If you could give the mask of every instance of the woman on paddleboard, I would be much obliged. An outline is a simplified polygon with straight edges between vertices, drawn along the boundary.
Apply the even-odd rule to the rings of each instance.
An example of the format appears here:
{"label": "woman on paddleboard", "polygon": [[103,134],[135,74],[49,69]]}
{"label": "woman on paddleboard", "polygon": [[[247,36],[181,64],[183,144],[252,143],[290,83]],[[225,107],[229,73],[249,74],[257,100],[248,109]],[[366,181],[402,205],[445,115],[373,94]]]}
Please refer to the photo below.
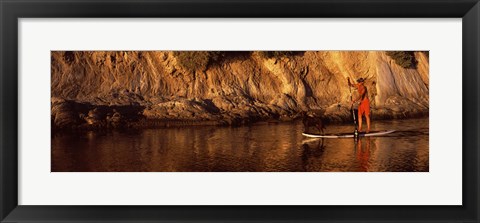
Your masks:
{"label": "woman on paddleboard", "polygon": [[359,93],[359,97],[357,99],[353,100],[352,99],[352,104],[358,102],[360,102],[358,109],[358,130],[361,131],[362,127],[362,115],[366,115],[365,116],[367,123],[367,129],[366,133],[370,133],[370,104],[368,96],[368,92],[366,87],[364,84],[365,79],[361,78],[357,79],[357,84],[353,84],[350,82],[350,78],[347,78],[349,86],[355,87]]}

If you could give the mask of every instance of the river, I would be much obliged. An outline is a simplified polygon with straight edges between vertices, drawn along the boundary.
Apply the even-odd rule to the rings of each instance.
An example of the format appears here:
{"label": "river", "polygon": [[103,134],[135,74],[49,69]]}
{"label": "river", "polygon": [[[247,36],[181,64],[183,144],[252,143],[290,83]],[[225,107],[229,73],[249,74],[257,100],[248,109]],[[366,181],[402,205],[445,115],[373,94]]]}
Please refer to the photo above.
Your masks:
{"label": "river", "polygon": [[[381,137],[365,137],[356,142],[352,139],[310,139],[302,136],[303,126],[301,122],[263,123],[239,127],[195,126],[125,131],[89,132],[78,134],[65,133],[52,135],[51,172],[212,172],[357,172],[429,172],[429,127],[428,118],[422,119],[392,120],[373,121],[372,130],[393,129],[397,132]],[[330,133],[353,132],[353,125],[343,124],[327,126],[326,132]]]}

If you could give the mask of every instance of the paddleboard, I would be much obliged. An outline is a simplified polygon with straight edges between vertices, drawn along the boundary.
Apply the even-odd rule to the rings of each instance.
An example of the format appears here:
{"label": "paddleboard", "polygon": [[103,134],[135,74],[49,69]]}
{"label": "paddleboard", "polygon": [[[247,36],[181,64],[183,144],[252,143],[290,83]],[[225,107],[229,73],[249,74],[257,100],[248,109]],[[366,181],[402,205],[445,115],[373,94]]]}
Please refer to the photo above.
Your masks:
{"label": "paddleboard", "polygon": [[[347,133],[333,134],[323,134],[325,135],[306,133],[302,133],[303,136],[315,138],[353,138],[355,134],[351,133]],[[395,132],[395,130],[384,130],[380,131],[373,131],[368,133],[362,132],[359,133],[360,138],[361,137],[365,137],[380,136],[388,134]]]}

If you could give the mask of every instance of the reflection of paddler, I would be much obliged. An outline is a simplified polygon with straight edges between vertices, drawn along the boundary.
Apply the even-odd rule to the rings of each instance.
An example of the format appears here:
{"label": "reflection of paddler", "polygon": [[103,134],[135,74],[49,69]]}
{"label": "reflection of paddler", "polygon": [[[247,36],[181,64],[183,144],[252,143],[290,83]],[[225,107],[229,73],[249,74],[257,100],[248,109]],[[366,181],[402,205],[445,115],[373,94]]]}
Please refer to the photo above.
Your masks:
{"label": "reflection of paddler", "polygon": [[358,139],[360,140],[356,143],[357,148],[356,153],[356,157],[359,162],[360,170],[361,171],[368,171],[369,166],[370,150],[370,137],[366,137],[365,140],[365,148],[362,148],[362,139]]}
{"label": "reflection of paddler", "polygon": [[367,123],[367,128],[366,133],[370,133],[370,104],[368,96],[368,91],[365,85],[364,84],[365,79],[361,78],[357,79],[357,84],[353,84],[351,83],[349,77],[348,79],[348,84],[353,87],[357,89],[359,95],[357,99],[353,100],[352,99],[352,104],[358,102],[360,102],[358,109],[358,130],[361,131],[362,127],[362,115],[366,115],[365,116]]}

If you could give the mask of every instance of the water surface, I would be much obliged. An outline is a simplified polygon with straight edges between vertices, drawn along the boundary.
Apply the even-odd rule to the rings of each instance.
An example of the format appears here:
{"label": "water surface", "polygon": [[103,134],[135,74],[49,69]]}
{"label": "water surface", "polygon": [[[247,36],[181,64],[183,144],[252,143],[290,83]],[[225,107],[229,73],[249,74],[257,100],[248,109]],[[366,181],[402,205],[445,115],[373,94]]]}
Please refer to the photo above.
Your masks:
{"label": "water surface", "polygon": [[[162,172],[176,171],[181,172],[245,172],[249,171],[262,172],[272,171],[289,172],[331,171],[340,172],[375,171],[404,171],[408,172],[421,171],[429,171],[429,142],[428,119],[420,119],[377,121],[372,124],[372,130],[394,129],[398,131],[384,137],[365,137],[356,142],[352,139],[313,139],[302,136],[303,126],[301,122],[276,123],[266,123],[240,127],[196,126],[141,130],[122,132],[117,131],[103,132],[90,132],[79,134],[59,134],[52,136],[51,168],[53,172],[71,171],[76,172],[107,172],[114,171],[141,172],[145,171]],[[325,131],[330,133],[353,132],[353,125],[329,125]]]}

